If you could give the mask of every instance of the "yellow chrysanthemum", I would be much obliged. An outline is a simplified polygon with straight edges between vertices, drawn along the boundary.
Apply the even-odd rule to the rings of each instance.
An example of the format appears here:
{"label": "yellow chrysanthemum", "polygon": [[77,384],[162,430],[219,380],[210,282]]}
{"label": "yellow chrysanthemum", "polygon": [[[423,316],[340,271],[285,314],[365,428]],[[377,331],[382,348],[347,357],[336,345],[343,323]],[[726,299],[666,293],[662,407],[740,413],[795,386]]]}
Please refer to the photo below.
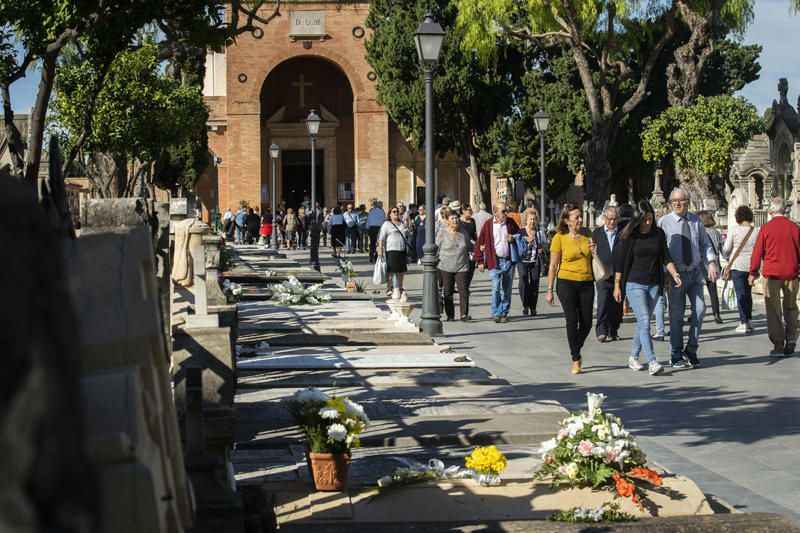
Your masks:
{"label": "yellow chrysanthemum", "polygon": [[494,445],[486,447],[476,447],[470,455],[465,459],[466,467],[481,473],[500,473],[505,469],[507,461],[505,456]]}

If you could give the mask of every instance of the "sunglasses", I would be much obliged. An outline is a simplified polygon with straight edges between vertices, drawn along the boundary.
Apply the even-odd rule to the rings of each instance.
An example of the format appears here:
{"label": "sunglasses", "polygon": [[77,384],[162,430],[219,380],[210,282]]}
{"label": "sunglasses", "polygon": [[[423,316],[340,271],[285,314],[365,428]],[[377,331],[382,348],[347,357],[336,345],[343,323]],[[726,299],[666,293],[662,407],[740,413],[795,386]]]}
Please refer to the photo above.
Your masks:
{"label": "sunglasses", "polygon": [[398,213],[398,210],[394,209],[389,212],[391,213]]}

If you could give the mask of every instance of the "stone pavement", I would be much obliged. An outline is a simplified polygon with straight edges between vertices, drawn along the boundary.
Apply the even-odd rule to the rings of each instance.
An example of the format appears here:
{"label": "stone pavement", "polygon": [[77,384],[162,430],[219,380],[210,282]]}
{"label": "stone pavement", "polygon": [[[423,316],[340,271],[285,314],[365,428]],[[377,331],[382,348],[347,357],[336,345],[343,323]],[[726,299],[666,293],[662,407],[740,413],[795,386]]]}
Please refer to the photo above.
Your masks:
{"label": "stone pavement", "polygon": [[[797,376],[800,371],[800,356],[776,360],[768,357],[769,349],[763,307],[756,306],[755,334],[743,336],[734,332],[738,318],[734,312],[723,312],[725,323],[720,325],[705,321],[699,354],[703,367],[673,372],[668,367],[662,376],[652,377],[645,372],[634,372],[626,367],[634,325],[632,317],[627,317],[621,329],[622,341],[599,344],[591,333],[584,349],[584,373],[573,377],[560,306],[548,307],[541,294],[538,317],[523,317],[518,297],[513,297],[509,323],[497,324],[490,319],[489,304],[491,289],[488,274],[476,272],[472,288],[470,313],[475,320],[466,324],[459,322],[444,323],[445,334],[436,341],[468,355],[493,375],[508,380],[521,395],[555,400],[571,409],[582,409],[587,391],[601,392],[609,396],[603,407],[618,415],[636,435],[650,459],[672,471],[690,476],[707,494],[722,499],[741,511],[779,513],[800,523],[800,459],[800,401],[797,390]],[[411,301],[419,305],[411,319],[418,319],[423,267],[411,264],[405,283]],[[372,268],[363,254],[351,257],[359,275],[371,285]],[[332,273],[335,268],[327,249],[322,249],[323,271]],[[662,342],[656,345],[657,356],[663,361],[668,357],[668,343]],[[292,253],[292,257],[305,264],[306,256]]]}

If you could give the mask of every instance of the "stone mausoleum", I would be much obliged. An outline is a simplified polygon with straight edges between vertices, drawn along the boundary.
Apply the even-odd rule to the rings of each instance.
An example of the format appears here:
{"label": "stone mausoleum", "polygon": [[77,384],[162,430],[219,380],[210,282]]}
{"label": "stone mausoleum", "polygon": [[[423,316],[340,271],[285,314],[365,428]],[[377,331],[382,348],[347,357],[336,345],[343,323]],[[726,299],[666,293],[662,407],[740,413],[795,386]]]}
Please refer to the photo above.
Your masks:
{"label": "stone mausoleum", "polygon": [[[310,140],[303,120],[313,108],[323,118],[316,144],[317,197],[321,205],[331,206],[338,202],[368,203],[374,197],[390,204],[418,202],[424,198],[424,152],[412,150],[377,99],[376,76],[365,57],[365,42],[369,33],[364,23],[368,12],[368,2],[299,2],[283,5],[281,16],[238,39],[222,53],[208,53],[204,95],[211,112],[208,124],[210,149],[215,161],[197,185],[205,216],[215,208],[223,212],[229,206],[235,211],[241,200],[263,209],[270,204],[272,168],[268,147],[274,142],[282,149],[276,165],[276,199],[285,201],[287,207],[297,207],[311,188],[311,159]],[[456,156],[436,160],[436,193],[466,200],[470,197],[470,177]]]}

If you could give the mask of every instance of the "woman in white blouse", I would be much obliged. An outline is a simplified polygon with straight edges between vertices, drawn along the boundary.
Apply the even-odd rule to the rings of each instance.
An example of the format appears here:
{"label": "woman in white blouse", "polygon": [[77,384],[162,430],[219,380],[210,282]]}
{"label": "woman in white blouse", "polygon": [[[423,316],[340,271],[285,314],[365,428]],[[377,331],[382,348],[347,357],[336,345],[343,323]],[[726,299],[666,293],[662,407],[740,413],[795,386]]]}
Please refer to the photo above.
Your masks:
{"label": "woman in white blouse", "polygon": [[721,254],[729,259],[729,263],[725,269],[730,271],[730,278],[736,294],[740,323],[735,332],[747,334],[752,331],[752,308],[753,304],[750,286],[748,280],[752,251],[758,235],[758,228],[753,227],[753,213],[749,206],[741,205],[736,210],[734,215],[737,225],[730,227]]}

